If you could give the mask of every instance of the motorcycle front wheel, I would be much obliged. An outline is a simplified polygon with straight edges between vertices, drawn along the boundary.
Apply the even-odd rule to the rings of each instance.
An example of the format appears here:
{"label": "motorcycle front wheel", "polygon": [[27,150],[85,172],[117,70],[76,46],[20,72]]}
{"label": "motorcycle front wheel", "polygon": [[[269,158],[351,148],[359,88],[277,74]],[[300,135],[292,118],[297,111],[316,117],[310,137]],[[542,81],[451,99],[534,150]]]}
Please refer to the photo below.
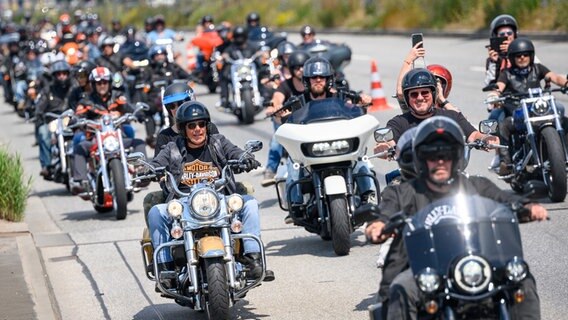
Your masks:
{"label": "motorcycle front wheel", "polygon": [[347,199],[343,196],[330,196],[329,201],[331,224],[331,233],[333,248],[336,254],[340,256],[348,255],[350,251],[350,233],[351,235],[350,219],[348,214]]}
{"label": "motorcycle front wheel", "polygon": [[544,181],[547,185],[549,190],[548,195],[552,202],[561,202],[565,199],[567,191],[567,180],[565,159],[564,152],[562,148],[562,143],[557,131],[552,127],[546,127],[541,132],[541,136],[539,149],[543,165],[543,175]]}
{"label": "motorcycle front wheel", "polygon": [[111,184],[111,188],[113,191],[113,204],[116,215],[117,220],[122,220],[126,218],[127,210],[127,192],[125,186],[124,176],[124,172],[122,164],[119,159],[113,159],[109,161],[110,174],[109,179]]}
{"label": "motorcycle front wheel", "polygon": [[255,109],[255,107],[253,101],[253,95],[251,90],[243,90],[241,93],[241,98],[243,102],[243,107],[241,111],[242,113],[242,122],[245,124],[250,124],[254,123]]}
{"label": "motorcycle front wheel", "polygon": [[222,258],[212,258],[210,259],[204,259],[205,263],[207,282],[207,289],[208,293],[206,305],[208,319],[229,319],[229,313],[230,304],[229,295],[229,288],[224,263]]}

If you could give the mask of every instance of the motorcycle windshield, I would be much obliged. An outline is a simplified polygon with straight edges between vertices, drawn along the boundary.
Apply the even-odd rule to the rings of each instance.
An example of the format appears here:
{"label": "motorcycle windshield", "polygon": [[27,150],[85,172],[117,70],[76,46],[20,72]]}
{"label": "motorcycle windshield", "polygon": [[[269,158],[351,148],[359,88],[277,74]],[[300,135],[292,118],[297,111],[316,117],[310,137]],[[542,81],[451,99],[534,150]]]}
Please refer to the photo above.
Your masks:
{"label": "motorcycle windshield", "polygon": [[477,196],[456,195],[456,196],[440,200],[433,203],[417,213],[405,227],[403,233],[410,266],[414,274],[428,267],[435,269],[441,276],[449,273],[449,269],[456,260],[466,255],[477,255],[487,259],[492,266],[499,269],[504,267],[506,263],[515,257],[523,258],[521,238],[516,217],[510,208],[493,200]]}
{"label": "motorcycle windshield", "polygon": [[349,120],[364,115],[363,109],[359,107],[349,104],[347,104],[342,100],[338,98],[325,98],[327,99],[315,100],[310,102],[306,105],[293,113],[287,122],[298,124],[306,124],[323,121],[344,120]]}

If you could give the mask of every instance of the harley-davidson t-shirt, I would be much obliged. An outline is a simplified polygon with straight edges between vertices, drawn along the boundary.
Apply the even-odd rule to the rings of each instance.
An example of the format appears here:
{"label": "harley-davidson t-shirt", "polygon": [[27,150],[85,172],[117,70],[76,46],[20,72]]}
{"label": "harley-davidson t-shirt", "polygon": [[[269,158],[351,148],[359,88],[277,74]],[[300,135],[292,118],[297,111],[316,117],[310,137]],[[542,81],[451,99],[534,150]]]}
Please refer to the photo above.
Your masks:
{"label": "harley-davidson t-shirt", "polygon": [[181,186],[188,186],[190,187],[197,183],[204,181],[215,181],[220,175],[220,169],[213,163],[213,159],[208,148],[206,147],[195,149],[186,149],[187,152],[184,158],[184,162],[182,166],[182,175],[180,181]]}

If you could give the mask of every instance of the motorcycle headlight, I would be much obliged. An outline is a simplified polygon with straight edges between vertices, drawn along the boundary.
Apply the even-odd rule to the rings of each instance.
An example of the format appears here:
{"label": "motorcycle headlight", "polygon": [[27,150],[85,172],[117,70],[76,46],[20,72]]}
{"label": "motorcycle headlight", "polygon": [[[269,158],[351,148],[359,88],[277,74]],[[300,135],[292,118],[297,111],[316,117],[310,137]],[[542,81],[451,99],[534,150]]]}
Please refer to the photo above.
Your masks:
{"label": "motorcycle headlight", "polygon": [[206,219],[212,216],[217,210],[219,206],[219,200],[217,196],[214,191],[207,189],[202,189],[195,192],[191,197],[191,204],[192,212],[196,214],[198,218]]}
{"label": "motorcycle headlight", "polygon": [[49,132],[54,133],[57,131],[57,126],[58,128],[57,121],[58,120],[53,120],[49,122],[48,127]]}
{"label": "motorcycle headlight", "polygon": [[346,139],[320,142],[303,144],[302,149],[305,154],[312,157],[320,157],[340,155],[347,154],[358,148],[359,140],[358,138],[353,138],[351,139]]}
{"label": "motorcycle headlight", "polygon": [[228,207],[230,212],[232,213],[240,211],[243,207],[244,203],[244,201],[241,195],[237,194],[232,194],[226,198],[227,206]]}
{"label": "motorcycle headlight", "polygon": [[548,114],[551,108],[550,107],[549,103],[547,103],[547,101],[540,99],[542,100],[537,100],[533,105],[531,109],[534,114],[538,116],[542,116]]}
{"label": "motorcycle headlight", "polygon": [[114,136],[107,136],[103,141],[103,146],[105,150],[106,151],[111,152],[116,151],[119,147],[119,143],[118,139]]}
{"label": "motorcycle headlight", "polygon": [[238,76],[242,78],[249,76],[251,72],[251,68],[248,66],[241,66],[237,71]]}
{"label": "motorcycle headlight", "polygon": [[505,271],[506,271],[506,275],[508,279],[515,282],[519,282],[523,280],[526,276],[528,271],[528,266],[525,261],[517,257],[515,257],[515,258],[507,263]]}
{"label": "motorcycle headlight", "polygon": [[170,217],[174,219],[181,217],[183,211],[183,207],[182,203],[178,200],[173,200],[168,203],[167,207],[167,211]]}
{"label": "motorcycle headlight", "polygon": [[464,291],[471,294],[475,294],[484,290],[488,287],[491,279],[491,269],[489,263],[483,258],[478,256],[470,255],[471,256],[466,256],[460,259],[456,264],[453,271],[454,280],[459,288]]}
{"label": "motorcycle headlight", "polygon": [[439,288],[440,284],[440,278],[434,269],[426,268],[417,274],[416,281],[421,291],[427,293],[431,293],[435,291]]}

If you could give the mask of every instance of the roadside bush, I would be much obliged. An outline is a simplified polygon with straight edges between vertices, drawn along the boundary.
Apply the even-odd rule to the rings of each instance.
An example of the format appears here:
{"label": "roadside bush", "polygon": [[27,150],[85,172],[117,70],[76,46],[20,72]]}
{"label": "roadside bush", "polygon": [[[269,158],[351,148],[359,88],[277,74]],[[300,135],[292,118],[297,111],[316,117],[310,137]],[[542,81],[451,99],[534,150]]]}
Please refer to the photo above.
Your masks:
{"label": "roadside bush", "polygon": [[31,186],[31,176],[26,180],[20,157],[18,154],[14,155],[10,154],[4,147],[0,147],[0,177],[2,177],[0,180],[0,219],[18,222],[23,220],[26,202]]}

